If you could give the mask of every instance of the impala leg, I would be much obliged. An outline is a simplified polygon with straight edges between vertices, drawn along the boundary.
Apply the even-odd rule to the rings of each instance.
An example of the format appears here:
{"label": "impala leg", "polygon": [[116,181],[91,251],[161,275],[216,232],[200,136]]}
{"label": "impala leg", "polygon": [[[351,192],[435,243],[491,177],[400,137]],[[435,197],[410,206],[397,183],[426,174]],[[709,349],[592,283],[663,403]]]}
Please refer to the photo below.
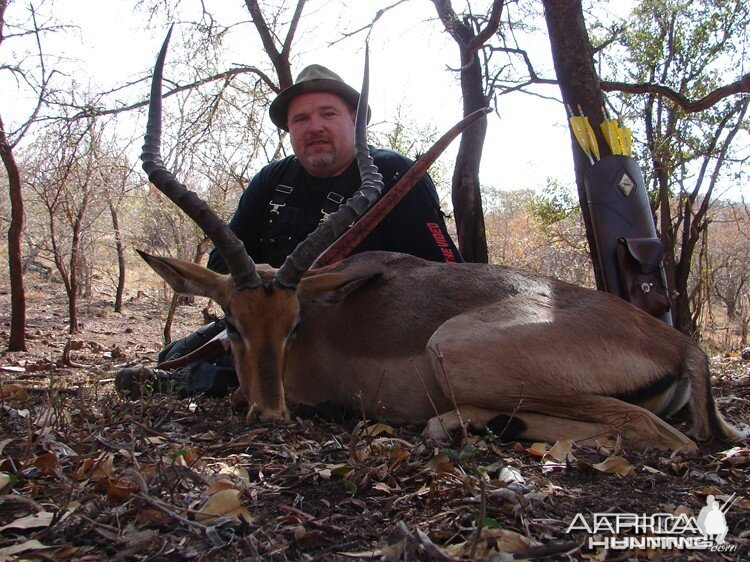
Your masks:
{"label": "impala leg", "polygon": [[[659,370],[635,346],[625,347],[616,333],[608,333],[606,322],[595,326],[599,340],[621,344],[600,360],[591,358],[605,355],[585,347],[595,337],[586,332],[597,319],[581,321],[584,310],[563,310],[547,296],[521,296],[468,312],[447,321],[430,338],[427,349],[435,378],[443,393],[458,407],[463,420],[470,418],[474,427],[488,426],[498,433],[508,426],[504,437],[550,441],[565,438],[583,441],[612,433],[619,433],[630,446],[639,448],[694,449],[695,443],[647,410],[614,397],[627,389],[623,383],[635,388],[648,387],[650,378],[659,377]],[[454,429],[459,425],[457,412],[430,421],[426,433],[434,438],[444,433],[441,424]]]}
{"label": "impala leg", "polygon": [[[523,439],[553,443],[561,439],[571,439],[580,444],[591,444],[601,437],[620,435],[627,446],[640,449],[653,448],[680,451],[694,451],[697,447],[692,440],[647,410],[613,398],[593,396],[571,396],[570,401],[530,398],[524,398],[515,411],[510,408],[506,411],[487,409],[466,405],[432,418],[428,423],[423,433],[426,438],[441,441],[446,441],[446,433],[453,433],[459,429],[462,421],[475,430],[488,429],[505,440]],[[530,407],[537,411],[526,411]]]}

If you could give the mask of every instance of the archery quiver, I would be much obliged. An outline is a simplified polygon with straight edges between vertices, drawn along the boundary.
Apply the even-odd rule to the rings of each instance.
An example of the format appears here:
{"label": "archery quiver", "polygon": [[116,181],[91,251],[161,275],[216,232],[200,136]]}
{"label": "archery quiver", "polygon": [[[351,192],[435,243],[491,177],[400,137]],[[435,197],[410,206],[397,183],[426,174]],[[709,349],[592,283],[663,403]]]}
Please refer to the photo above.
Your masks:
{"label": "archery quiver", "polygon": [[662,242],[657,236],[642,173],[634,159],[620,155],[612,155],[599,160],[584,174],[584,183],[606,291],[624,299],[641,309],[671,325],[670,303],[663,263],[664,249]]}

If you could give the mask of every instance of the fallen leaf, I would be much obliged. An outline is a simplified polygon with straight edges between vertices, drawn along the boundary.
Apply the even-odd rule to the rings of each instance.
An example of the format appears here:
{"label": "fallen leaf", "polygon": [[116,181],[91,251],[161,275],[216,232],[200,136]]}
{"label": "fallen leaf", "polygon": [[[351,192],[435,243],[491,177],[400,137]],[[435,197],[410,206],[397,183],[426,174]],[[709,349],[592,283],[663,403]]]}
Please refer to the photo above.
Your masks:
{"label": "fallen leaf", "polygon": [[55,473],[58,466],[57,455],[54,453],[45,453],[40,455],[33,460],[31,464],[38,468],[44,475],[48,476]]}
{"label": "fallen leaf", "polygon": [[84,459],[76,472],[76,477],[78,480],[93,479],[99,480],[99,479],[112,477],[114,474],[114,453],[102,453],[96,459],[89,457]]}
{"label": "fallen leaf", "polygon": [[234,489],[226,489],[218,492],[211,496],[195,516],[196,521],[209,525],[219,517],[231,517],[239,521],[252,522],[252,517],[246,509],[242,506],[241,497],[242,491]]}
{"label": "fallen leaf", "polygon": [[673,512],[673,515],[677,516],[684,515],[690,517],[692,517],[694,514],[693,510],[686,506],[682,505],[680,505],[675,508]]}
{"label": "fallen leaf", "polygon": [[572,450],[574,442],[570,439],[565,439],[556,441],[552,448],[543,456],[546,457],[551,457],[559,462],[573,461],[575,458],[572,453]]}
{"label": "fallen leaf", "polygon": [[450,458],[448,455],[443,453],[444,454],[439,454],[434,456],[427,462],[425,466],[433,473],[437,472],[437,468],[438,466],[449,462]]}
{"label": "fallen leaf", "polygon": [[139,489],[138,485],[127,480],[111,477],[100,481],[94,486],[94,490],[100,493],[105,493],[107,497],[108,501],[111,506],[117,506],[122,504],[129,500],[132,495],[138,493]]}
{"label": "fallen leaf", "polygon": [[719,496],[723,496],[723,492],[719,488],[715,486],[708,486],[702,489],[695,492],[695,494],[703,500],[709,495]]}
{"label": "fallen leaf", "polygon": [[228,476],[236,478],[246,483],[250,483],[250,477],[249,473],[245,467],[239,466],[225,466],[219,471],[219,476]]}
{"label": "fallen leaf", "polygon": [[510,530],[498,528],[483,528],[480,536],[485,539],[492,538],[496,540],[498,550],[502,552],[516,552],[526,548],[530,545],[530,540],[525,536]]}
{"label": "fallen leaf", "polygon": [[410,456],[410,452],[404,448],[398,447],[390,451],[388,464],[392,470],[405,462]]}
{"label": "fallen leaf", "polygon": [[49,407],[41,411],[34,423],[38,428],[54,427],[60,424],[72,425],[72,417],[70,413],[67,409],[61,410],[51,407]]}
{"label": "fallen leaf", "polygon": [[12,545],[8,547],[0,548],[0,560],[11,560],[11,557],[25,552],[50,549],[52,548],[43,544],[37,540],[30,540],[25,542]]}
{"label": "fallen leaf", "polygon": [[0,388],[0,398],[7,401],[16,403],[20,402],[24,402],[28,400],[28,396],[25,387],[21,385],[13,383],[1,385]]}
{"label": "fallen leaf", "polygon": [[0,528],[0,532],[1,532],[7,529],[18,529],[22,530],[45,527],[49,527],[53,519],[54,515],[52,512],[42,511],[37,513],[25,516],[17,519],[1,527]]}
{"label": "fallen leaf", "polygon": [[167,514],[157,509],[149,507],[145,507],[138,510],[136,517],[135,522],[146,525],[159,525],[166,526],[173,522],[172,518]]}
{"label": "fallen leaf", "polygon": [[177,445],[172,446],[172,452],[168,455],[171,461],[184,466],[192,466],[197,462],[201,455],[197,452],[195,448],[191,446],[185,447]]}
{"label": "fallen leaf", "polygon": [[377,422],[366,427],[363,433],[368,436],[372,437],[376,437],[380,435],[384,434],[392,436],[396,435],[396,430],[392,426],[382,423]]}
{"label": "fallen leaf", "polygon": [[4,441],[0,441],[0,453],[1,455],[3,451],[6,446],[14,440],[13,438],[10,438],[6,439],[2,440]]}
{"label": "fallen leaf", "polygon": [[220,479],[212,484],[204,491],[203,495],[208,496],[212,495],[220,491],[225,490],[232,489],[236,489],[235,484],[229,480],[224,479]]}
{"label": "fallen leaf", "polygon": [[538,457],[543,457],[548,451],[548,447],[547,443],[541,443],[537,442],[532,444],[532,446],[525,450],[533,456]]}
{"label": "fallen leaf", "polygon": [[593,465],[593,468],[601,472],[618,474],[622,476],[627,476],[635,473],[635,467],[631,464],[625,458],[617,456],[611,456],[603,461]]}
{"label": "fallen leaf", "polygon": [[387,484],[383,482],[376,482],[372,487],[372,489],[384,492],[388,494],[391,494],[395,492],[400,491],[400,487],[391,487]]}
{"label": "fallen leaf", "polygon": [[501,469],[497,478],[507,484],[513,483],[523,485],[525,484],[525,480],[518,469],[510,466],[506,466]]}

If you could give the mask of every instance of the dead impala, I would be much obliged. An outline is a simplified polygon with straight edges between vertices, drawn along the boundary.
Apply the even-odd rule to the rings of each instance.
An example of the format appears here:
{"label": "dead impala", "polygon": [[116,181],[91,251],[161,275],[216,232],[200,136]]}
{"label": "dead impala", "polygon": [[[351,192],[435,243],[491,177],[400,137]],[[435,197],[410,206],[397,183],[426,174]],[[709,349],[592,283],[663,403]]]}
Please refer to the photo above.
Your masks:
{"label": "dead impala", "polygon": [[147,263],[177,291],[211,298],[224,308],[241,393],[250,401],[247,422],[289,420],[288,403],[309,405],[328,404],[363,407],[368,417],[400,421],[427,422],[425,434],[438,439],[464,422],[504,432],[504,437],[553,441],[564,437],[582,441],[617,432],[633,447],[693,449],[694,442],[656,416],[671,415],[689,401],[693,416],[693,437],[737,440],[738,434],[720,415],[712,397],[707,357],[691,339],[617,297],[506,267],[482,264],[440,264],[401,254],[376,252],[358,254],[332,266],[307,271],[318,255],[377,198],[383,186],[366,145],[367,68],[356,120],[357,159],[362,179],[361,190],[295,250],[278,270],[253,263],[232,231],[197,196],[178,182],[161,161],[161,78],[167,44],[166,40],[154,70],[146,138],[141,160],[151,182],[195,220],[217,246],[232,275],[221,275],[189,262],[142,254]]}

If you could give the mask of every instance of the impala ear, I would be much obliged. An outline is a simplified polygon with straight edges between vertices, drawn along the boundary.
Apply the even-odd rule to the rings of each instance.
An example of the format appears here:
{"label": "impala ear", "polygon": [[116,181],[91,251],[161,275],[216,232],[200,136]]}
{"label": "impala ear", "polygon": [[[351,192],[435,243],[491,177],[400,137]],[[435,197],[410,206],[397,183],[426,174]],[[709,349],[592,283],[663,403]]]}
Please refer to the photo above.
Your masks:
{"label": "impala ear", "polygon": [[336,304],[355,291],[363,288],[371,282],[381,277],[382,272],[355,275],[343,273],[327,273],[305,277],[300,284],[300,290],[310,297],[315,302],[329,304]]}
{"label": "impala ear", "polygon": [[221,275],[197,264],[173,258],[155,256],[141,251],[136,250],[152,269],[168,283],[176,292],[186,294],[206,297],[211,299],[221,306],[228,304],[228,290],[231,285],[231,277],[227,275]]}

